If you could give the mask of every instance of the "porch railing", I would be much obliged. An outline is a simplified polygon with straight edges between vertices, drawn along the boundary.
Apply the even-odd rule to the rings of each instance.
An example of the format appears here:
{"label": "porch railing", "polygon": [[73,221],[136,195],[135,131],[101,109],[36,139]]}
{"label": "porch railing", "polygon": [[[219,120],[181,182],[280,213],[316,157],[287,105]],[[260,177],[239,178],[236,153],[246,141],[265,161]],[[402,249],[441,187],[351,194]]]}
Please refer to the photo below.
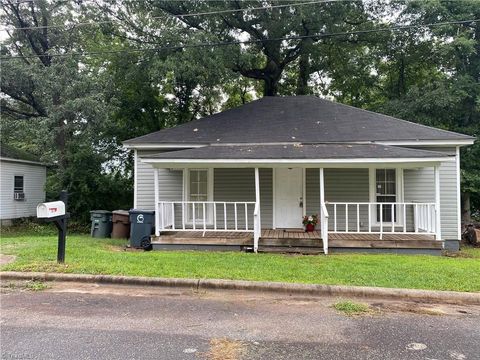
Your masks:
{"label": "porch railing", "polygon": [[255,202],[226,202],[204,201],[159,201],[155,217],[155,232],[158,237],[161,231],[217,231],[240,232],[252,232],[255,236],[260,234],[260,230],[257,225],[260,221],[255,219],[255,213],[257,207]]}
{"label": "porch railing", "polygon": [[334,233],[375,233],[379,234],[381,239],[383,234],[392,233],[419,233],[433,235],[437,235],[436,211],[437,211],[435,203],[428,203],[406,202],[398,203],[376,202],[326,202],[325,205],[330,211],[333,217],[330,227],[328,227],[328,231]]}

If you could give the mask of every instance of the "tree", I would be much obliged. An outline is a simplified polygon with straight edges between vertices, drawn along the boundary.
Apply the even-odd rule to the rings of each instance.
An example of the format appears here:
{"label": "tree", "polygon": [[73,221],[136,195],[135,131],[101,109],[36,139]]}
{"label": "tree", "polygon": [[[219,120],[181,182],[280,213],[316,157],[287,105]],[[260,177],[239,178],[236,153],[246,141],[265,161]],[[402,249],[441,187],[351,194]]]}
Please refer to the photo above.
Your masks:
{"label": "tree", "polygon": [[[54,165],[55,171],[51,171],[47,184],[47,194],[55,198],[62,188],[72,193],[71,210],[73,214],[85,220],[91,207],[85,207],[86,200],[99,205],[102,185],[122,177],[122,170],[110,165],[115,162],[118,147],[114,138],[105,136],[110,125],[108,114],[112,111],[105,95],[100,68],[90,66],[88,58],[79,59],[72,53],[82,51],[84,35],[79,29],[63,30],[63,24],[75,18],[81,11],[81,3],[57,1],[18,2],[11,0],[4,0],[2,22],[10,26],[9,37],[2,46],[2,62],[1,103],[3,119],[2,140],[40,155],[43,161]],[[119,196],[106,195],[120,203],[127,198],[118,191]],[[72,56],[56,56],[52,54],[60,54]]]}
{"label": "tree", "polygon": [[[206,41],[230,44],[212,49],[212,53],[223,57],[223,64],[229,69],[247,78],[263,82],[263,96],[273,96],[278,94],[287,68],[294,65],[299,73],[295,94],[305,94],[310,92],[308,82],[313,71],[310,67],[312,48],[322,41],[321,37],[308,37],[316,34],[342,31],[355,29],[367,21],[368,16],[364,11],[362,2],[328,3],[298,6],[285,4],[278,1],[253,1],[245,2],[237,1],[221,2],[203,1],[189,2],[127,1],[123,9],[110,10],[110,15],[122,20],[124,25],[130,28],[129,33],[135,33],[137,39],[163,44],[171,36],[154,30],[162,27],[167,14],[169,18],[169,24],[174,26],[178,33],[186,35],[185,43],[200,37]],[[138,14],[148,25],[135,32],[139,25],[128,20],[128,14]],[[251,42],[241,45],[235,43],[240,40]],[[109,12],[108,7],[103,7],[104,12]],[[289,37],[293,39],[281,40]]]}
{"label": "tree", "polygon": [[[378,42],[371,53],[378,56],[367,56],[374,70],[374,82],[370,89],[362,89],[363,106],[370,109],[424,124],[480,137],[480,22],[452,24],[435,27],[401,31],[389,34],[384,44]],[[420,1],[392,3],[399,15],[396,21],[398,25],[411,24],[423,24],[480,18],[480,8],[477,1]],[[474,145],[461,149],[463,215],[466,221],[470,220],[470,203],[477,215],[480,208],[480,165],[478,161],[480,154],[480,142],[477,141]],[[333,81],[336,89],[342,88],[342,84],[336,83],[337,77]],[[352,83],[347,89],[347,93],[351,93],[355,87]]]}

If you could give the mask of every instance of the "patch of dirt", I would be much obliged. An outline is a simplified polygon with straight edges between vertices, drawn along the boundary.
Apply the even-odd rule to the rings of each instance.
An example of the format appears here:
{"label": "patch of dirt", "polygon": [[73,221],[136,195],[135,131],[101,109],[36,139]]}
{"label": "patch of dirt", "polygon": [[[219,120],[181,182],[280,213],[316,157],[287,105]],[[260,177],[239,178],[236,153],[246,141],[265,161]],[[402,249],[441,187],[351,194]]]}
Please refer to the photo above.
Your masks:
{"label": "patch of dirt", "polygon": [[125,246],[111,245],[104,245],[105,249],[109,251],[116,252],[121,252],[126,251],[126,247]]}
{"label": "patch of dirt", "polygon": [[40,291],[48,289],[51,285],[47,283],[39,281],[31,280],[23,280],[19,281],[13,280],[8,282],[2,281],[0,288],[0,293],[5,294],[17,292],[32,291]]}
{"label": "patch of dirt", "polygon": [[135,248],[127,246],[126,247],[122,247],[122,251],[133,252],[143,252],[146,250],[139,248]]}
{"label": "patch of dirt", "polygon": [[480,314],[480,307],[472,305],[469,306],[463,305],[437,304],[429,303],[407,302],[392,302],[371,303],[371,307],[379,312],[388,313],[405,313],[436,316],[457,315],[465,314],[472,315],[476,315]]}
{"label": "patch of dirt", "polygon": [[8,282],[2,281],[0,285],[0,294],[6,294],[21,290],[20,289],[20,285],[16,282],[10,281]]}
{"label": "patch of dirt", "polygon": [[208,352],[200,354],[199,355],[206,359],[211,360],[237,360],[241,359],[243,354],[245,350],[245,346],[242,342],[225,338],[219,339],[215,338],[210,340],[210,348]]}
{"label": "patch of dirt", "polygon": [[12,255],[8,255],[0,254],[0,265],[5,265],[14,262],[16,260],[16,256]]}
{"label": "patch of dirt", "polygon": [[471,258],[475,257],[471,255],[471,254],[463,252],[460,250],[461,251],[453,252],[447,251],[443,251],[442,254],[447,257],[460,258]]}

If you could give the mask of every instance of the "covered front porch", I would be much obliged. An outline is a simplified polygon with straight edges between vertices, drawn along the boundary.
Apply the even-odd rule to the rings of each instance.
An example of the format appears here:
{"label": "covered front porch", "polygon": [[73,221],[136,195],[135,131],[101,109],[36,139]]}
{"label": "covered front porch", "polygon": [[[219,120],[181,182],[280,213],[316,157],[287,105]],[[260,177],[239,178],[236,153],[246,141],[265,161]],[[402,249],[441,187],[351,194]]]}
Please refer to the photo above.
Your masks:
{"label": "covered front porch", "polygon": [[[411,157],[367,158],[358,159],[292,158],[270,159],[251,159],[247,161],[236,159],[183,159],[159,154],[142,160],[154,166],[155,205],[155,227],[154,248],[162,249],[179,247],[205,249],[236,247],[256,252],[267,251],[296,250],[301,253],[328,253],[329,249],[347,248],[398,249],[441,249],[440,202],[440,165],[449,158],[430,151],[404,149]],[[182,189],[180,198],[168,198],[162,190],[164,175],[173,172],[181,175]],[[303,230],[302,217],[318,214],[317,230],[308,234]],[[173,152],[178,156],[186,152],[199,151],[203,148]]]}

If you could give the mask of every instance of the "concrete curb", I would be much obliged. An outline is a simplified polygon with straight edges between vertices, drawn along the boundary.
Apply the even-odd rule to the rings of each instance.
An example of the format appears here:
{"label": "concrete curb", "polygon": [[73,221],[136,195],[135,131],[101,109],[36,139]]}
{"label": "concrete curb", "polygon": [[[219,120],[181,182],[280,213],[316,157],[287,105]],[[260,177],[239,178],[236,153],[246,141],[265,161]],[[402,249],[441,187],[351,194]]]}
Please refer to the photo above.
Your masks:
{"label": "concrete curb", "polygon": [[370,287],[304,284],[292,283],[248,281],[234,280],[205,279],[158,278],[126,276],[96,275],[55,273],[33,272],[0,272],[0,280],[27,280],[73,282],[114,284],[182,288],[191,288],[197,290],[237,290],[279,293],[298,295],[323,296],[378,298],[397,300],[404,300],[464,304],[480,304],[480,292],[470,293],[464,292],[405,289]]}

